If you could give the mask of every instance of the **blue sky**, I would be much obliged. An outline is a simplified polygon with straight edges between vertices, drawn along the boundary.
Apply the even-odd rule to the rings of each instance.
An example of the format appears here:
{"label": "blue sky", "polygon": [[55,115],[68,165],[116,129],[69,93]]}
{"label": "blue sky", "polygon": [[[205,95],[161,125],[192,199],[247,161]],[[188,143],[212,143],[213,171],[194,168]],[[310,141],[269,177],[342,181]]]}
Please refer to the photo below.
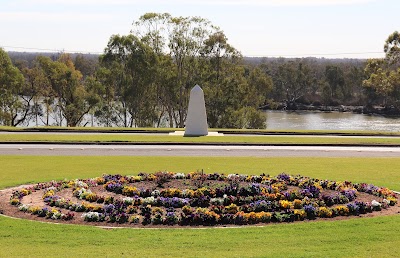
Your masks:
{"label": "blue sky", "polygon": [[400,1],[392,0],[232,0],[198,0],[192,1],[174,0],[39,0],[0,0],[0,46],[7,50],[24,51],[36,51],[14,47],[57,50],[88,53],[99,53],[103,51],[111,35],[116,34],[129,34],[132,22],[147,12],[167,12],[175,16],[200,16],[209,20],[224,31],[232,45],[247,56],[275,56],[294,57],[313,56],[331,58],[365,58],[382,57],[384,42],[390,33],[400,29],[400,20],[398,14],[400,7]]}

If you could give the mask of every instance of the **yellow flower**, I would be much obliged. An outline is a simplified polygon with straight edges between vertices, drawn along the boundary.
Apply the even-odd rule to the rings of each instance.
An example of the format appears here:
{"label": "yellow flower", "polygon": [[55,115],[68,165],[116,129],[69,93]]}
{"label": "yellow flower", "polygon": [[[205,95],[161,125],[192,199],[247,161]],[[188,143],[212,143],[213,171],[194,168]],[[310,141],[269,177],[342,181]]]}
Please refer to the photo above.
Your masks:
{"label": "yellow flower", "polygon": [[44,194],[42,198],[45,199],[47,197],[54,196],[55,194],[54,190],[50,190],[48,191]]}
{"label": "yellow flower", "polygon": [[387,197],[387,199],[390,203],[391,206],[395,206],[393,205],[397,204],[397,199],[394,197],[391,196]]}
{"label": "yellow flower", "polygon": [[303,220],[306,216],[306,212],[304,210],[300,209],[295,209],[294,212],[295,217],[296,215],[296,220]]}
{"label": "yellow flower", "polygon": [[31,191],[27,189],[26,190],[25,188],[20,191],[24,196],[25,196],[31,193]]}
{"label": "yellow flower", "polygon": [[225,206],[225,211],[228,213],[233,214],[238,212],[239,211],[239,207],[235,204],[230,204],[229,206]]}
{"label": "yellow flower", "polygon": [[148,175],[147,179],[150,181],[154,181],[156,178],[157,177],[153,174],[149,174],[151,175]]}
{"label": "yellow flower", "polygon": [[331,210],[326,207],[319,207],[319,208],[317,213],[319,217],[324,217],[328,218],[332,217],[332,213],[333,214]]}
{"label": "yellow flower", "polygon": [[41,211],[41,208],[37,206],[32,206],[28,208],[28,212],[34,214],[36,214],[40,209]]}
{"label": "yellow flower", "polygon": [[290,201],[284,200],[280,200],[279,203],[281,208],[285,209],[289,209],[291,207],[292,203]]}
{"label": "yellow flower", "polygon": [[302,207],[302,201],[299,199],[295,199],[293,202],[293,204],[295,209],[301,209]]}
{"label": "yellow flower", "polygon": [[338,212],[338,214],[344,216],[344,215],[348,215],[349,211],[348,207],[346,206],[340,205],[342,206],[337,206],[336,209]]}
{"label": "yellow flower", "polygon": [[124,187],[122,191],[123,194],[129,196],[140,195],[140,191],[135,187],[129,186],[124,186]]}

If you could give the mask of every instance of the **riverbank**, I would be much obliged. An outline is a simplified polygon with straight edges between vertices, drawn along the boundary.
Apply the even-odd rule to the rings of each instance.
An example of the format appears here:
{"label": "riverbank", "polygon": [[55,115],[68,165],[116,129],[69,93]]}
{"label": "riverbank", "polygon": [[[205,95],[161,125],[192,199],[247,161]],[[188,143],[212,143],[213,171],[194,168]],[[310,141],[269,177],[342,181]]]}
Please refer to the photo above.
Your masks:
{"label": "riverbank", "polygon": [[373,106],[369,107],[365,106],[357,106],[339,105],[335,106],[315,105],[296,104],[289,107],[283,103],[278,105],[276,109],[270,108],[270,106],[265,106],[260,109],[264,110],[264,111],[268,110],[291,111],[308,111],[331,112],[350,112],[358,114],[375,115],[388,117],[395,118],[400,118],[400,110],[393,107]]}

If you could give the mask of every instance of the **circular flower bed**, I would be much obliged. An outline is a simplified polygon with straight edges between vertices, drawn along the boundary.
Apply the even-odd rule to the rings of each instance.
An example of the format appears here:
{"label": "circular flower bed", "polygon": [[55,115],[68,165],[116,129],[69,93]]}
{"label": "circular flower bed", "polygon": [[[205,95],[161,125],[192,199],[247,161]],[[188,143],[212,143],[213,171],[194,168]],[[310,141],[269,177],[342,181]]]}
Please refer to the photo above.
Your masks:
{"label": "circular flower bed", "polygon": [[364,183],[339,182],[306,177],[298,175],[294,176],[282,173],[275,177],[267,175],[209,174],[194,172],[188,174],[167,172],[160,172],[152,174],[140,174],[136,176],[110,175],[83,180],[53,181],[20,188],[12,191],[5,214],[27,218],[35,218],[66,221],[68,223],[90,223],[97,225],[154,226],[188,226],[241,225],[265,223],[290,222],[349,216],[359,216],[376,212],[397,208],[397,195],[391,190]]}

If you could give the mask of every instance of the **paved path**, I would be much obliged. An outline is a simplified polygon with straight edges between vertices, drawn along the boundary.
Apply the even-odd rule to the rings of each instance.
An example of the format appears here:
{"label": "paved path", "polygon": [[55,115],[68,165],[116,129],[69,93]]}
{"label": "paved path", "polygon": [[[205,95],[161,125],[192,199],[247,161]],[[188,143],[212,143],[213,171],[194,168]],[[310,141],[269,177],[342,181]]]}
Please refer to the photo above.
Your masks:
{"label": "paved path", "polygon": [[265,157],[400,157],[400,147],[328,147],[324,146],[320,147],[316,146],[205,146],[187,145],[185,146],[175,145],[82,145],[27,144],[0,144],[0,155],[49,155],[96,156],[212,156],[242,156]]}

